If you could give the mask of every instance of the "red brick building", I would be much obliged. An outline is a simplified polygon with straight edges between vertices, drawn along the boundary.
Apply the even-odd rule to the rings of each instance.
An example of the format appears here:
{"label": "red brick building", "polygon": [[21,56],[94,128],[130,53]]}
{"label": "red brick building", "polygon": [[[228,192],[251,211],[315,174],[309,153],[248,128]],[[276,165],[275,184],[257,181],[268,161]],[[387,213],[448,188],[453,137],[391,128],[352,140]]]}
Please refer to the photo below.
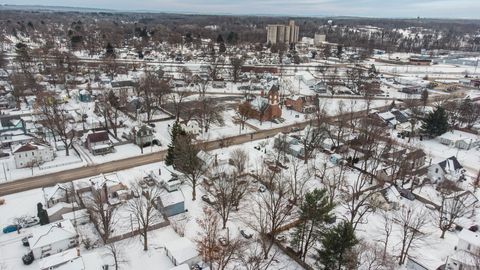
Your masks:
{"label": "red brick building", "polygon": [[266,96],[263,93],[259,96],[253,97],[241,104],[239,108],[239,112],[247,118],[251,118],[256,119],[262,122],[265,121],[270,121],[281,117],[282,111],[279,105],[280,98],[278,86],[272,86]]}
{"label": "red brick building", "polygon": [[286,98],[284,102],[284,104],[288,109],[298,111],[296,112],[305,113],[311,113],[316,111],[318,102],[318,97],[314,96],[291,96],[287,98]]}

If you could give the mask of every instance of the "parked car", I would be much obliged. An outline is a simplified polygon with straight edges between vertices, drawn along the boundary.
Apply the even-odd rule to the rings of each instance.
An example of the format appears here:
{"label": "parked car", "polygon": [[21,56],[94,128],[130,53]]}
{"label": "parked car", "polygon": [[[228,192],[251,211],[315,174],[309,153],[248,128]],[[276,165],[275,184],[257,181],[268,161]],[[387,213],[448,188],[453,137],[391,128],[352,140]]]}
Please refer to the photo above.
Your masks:
{"label": "parked car", "polygon": [[225,237],[221,237],[218,239],[220,244],[223,246],[227,246],[228,245],[228,241]]}
{"label": "parked car", "polygon": [[415,201],[415,196],[411,191],[406,189],[398,188],[398,191],[402,197],[406,198],[413,201],[414,199]]}
{"label": "parked car", "polygon": [[40,223],[39,218],[37,217],[35,217],[31,216],[33,217],[28,217],[23,220],[21,228],[26,228],[34,226]]}
{"label": "parked car", "polygon": [[20,230],[20,226],[16,225],[9,225],[3,228],[3,233],[9,233],[17,231],[19,228]]}
{"label": "parked car", "polygon": [[282,242],[286,241],[286,236],[284,235],[280,235],[276,237],[277,241]]}
{"label": "parked car", "polygon": [[270,165],[269,167],[268,165],[268,169],[269,169],[274,172],[279,173],[277,172],[281,172],[281,168],[277,167],[279,166]]}
{"label": "parked car", "polygon": [[22,258],[22,260],[25,265],[30,265],[34,260],[34,256],[32,251],[27,254],[25,254]]}
{"label": "parked car", "polygon": [[25,238],[21,238],[23,239],[21,240],[23,245],[24,246],[28,247],[29,246],[28,237],[23,237]]}
{"label": "parked car", "polygon": [[143,179],[145,183],[149,186],[154,186],[156,183],[154,179],[150,176],[145,176]]}
{"label": "parked car", "polygon": [[253,233],[248,232],[244,230],[240,230],[240,234],[247,239],[251,239],[253,237]]}
{"label": "parked car", "polygon": [[211,205],[213,205],[215,203],[215,199],[210,197],[211,196],[205,195],[204,194],[201,198],[202,200]]}

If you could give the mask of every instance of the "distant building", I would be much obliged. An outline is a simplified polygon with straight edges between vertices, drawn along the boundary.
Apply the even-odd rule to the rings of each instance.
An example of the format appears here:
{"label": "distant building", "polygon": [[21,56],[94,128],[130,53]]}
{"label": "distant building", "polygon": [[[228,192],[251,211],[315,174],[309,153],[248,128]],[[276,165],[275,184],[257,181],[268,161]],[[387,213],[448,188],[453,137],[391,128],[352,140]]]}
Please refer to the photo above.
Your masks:
{"label": "distant building", "polygon": [[317,45],[318,45],[326,41],[326,35],[324,34],[320,34],[316,33],[314,36],[314,44]]}
{"label": "distant building", "polygon": [[273,44],[282,43],[288,43],[286,44],[297,43],[299,40],[299,26],[296,26],[294,21],[290,20],[288,25],[268,25],[267,28],[267,43]]}
{"label": "distant building", "polygon": [[432,61],[433,60],[428,58],[422,57],[410,57],[409,59],[409,63],[412,65],[431,65]]}

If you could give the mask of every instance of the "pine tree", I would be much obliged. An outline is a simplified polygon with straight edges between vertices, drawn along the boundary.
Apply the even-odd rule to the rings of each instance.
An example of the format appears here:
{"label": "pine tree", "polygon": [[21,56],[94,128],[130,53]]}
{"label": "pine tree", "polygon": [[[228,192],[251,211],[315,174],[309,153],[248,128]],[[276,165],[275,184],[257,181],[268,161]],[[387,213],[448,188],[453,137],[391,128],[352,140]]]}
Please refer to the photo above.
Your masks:
{"label": "pine tree", "polygon": [[177,136],[182,135],[186,135],[186,133],[181,127],[178,121],[175,121],[170,131],[171,142],[168,146],[167,153],[165,160],[165,164],[169,166],[174,164],[175,154],[175,148],[176,140]]}
{"label": "pine tree", "polygon": [[429,113],[425,118],[423,121],[422,127],[422,131],[431,137],[435,137],[441,135],[447,131],[449,127],[448,120],[448,115],[444,108],[439,106],[437,106],[434,111]]}
{"label": "pine tree", "polygon": [[40,224],[41,225],[50,224],[49,219],[47,211],[44,209],[42,203],[37,203],[37,217],[39,218]]}
{"label": "pine tree", "polygon": [[308,252],[318,240],[320,236],[320,230],[323,229],[325,222],[327,222],[333,218],[331,212],[334,206],[329,203],[326,189],[314,189],[313,191],[306,193],[303,201],[300,207],[301,212],[300,217],[302,221],[295,229],[292,236],[293,236],[291,243],[293,247],[297,248],[300,252],[300,258],[305,261],[307,257]]}
{"label": "pine tree", "polygon": [[322,248],[317,250],[317,255],[313,257],[317,260],[317,264],[324,269],[334,270],[336,269],[340,270],[344,266],[348,259],[349,259],[347,255],[358,242],[357,240],[352,226],[349,222],[343,221],[343,222],[325,232],[321,238]]}

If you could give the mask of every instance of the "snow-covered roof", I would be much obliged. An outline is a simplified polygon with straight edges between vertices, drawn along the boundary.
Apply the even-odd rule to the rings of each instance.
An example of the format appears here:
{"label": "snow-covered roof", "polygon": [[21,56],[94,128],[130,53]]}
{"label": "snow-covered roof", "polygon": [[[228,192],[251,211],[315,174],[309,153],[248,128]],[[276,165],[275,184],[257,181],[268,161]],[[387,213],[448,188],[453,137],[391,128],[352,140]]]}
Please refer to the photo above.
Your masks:
{"label": "snow-covered roof", "polygon": [[107,188],[114,187],[119,185],[123,185],[122,181],[121,181],[116,173],[111,173],[109,174],[102,174],[98,176],[88,179],[82,179],[73,181],[74,188],[77,192],[82,190],[84,191],[97,190],[101,189],[105,184]]}
{"label": "snow-covered roof", "polygon": [[453,156],[437,164],[444,170],[445,173],[455,172],[463,168],[464,167],[460,164],[455,156]]}
{"label": "snow-covered roof", "polygon": [[168,192],[164,192],[160,194],[160,198],[164,207],[165,207],[177,204],[178,203],[184,202],[185,200],[183,193],[181,190],[175,190],[177,191]]}
{"label": "snow-covered roof", "polygon": [[49,200],[59,198],[63,198],[66,194],[66,192],[72,190],[74,186],[70,183],[57,183],[55,186],[51,187],[45,187],[41,190],[43,190],[45,200]]}
{"label": "snow-covered roof", "polygon": [[197,154],[196,156],[201,160],[208,166],[212,161],[213,163],[213,156],[210,154],[202,150],[200,150]]}
{"label": "snow-covered roof", "polygon": [[184,237],[181,237],[181,238],[167,242],[165,245],[165,250],[166,248],[174,259],[175,257],[176,263],[181,264],[191,259],[199,256],[198,252],[196,248],[195,244],[188,239]]}
{"label": "snow-covered roof", "polygon": [[29,245],[31,249],[33,249],[45,246],[74,237],[78,236],[75,230],[73,225],[69,219],[37,227],[32,230],[32,237],[28,240],[30,245]]}
{"label": "snow-covered roof", "polygon": [[472,140],[472,142],[478,141],[479,137],[478,135],[456,130],[452,130],[443,134],[438,138],[440,138],[453,141],[466,140]]}
{"label": "snow-covered roof", "polygon": [[54,269],[59,270],[101,270],[103,265],[105,265],[100,255],[96,252],[80,254],[77,249],[70,249],[63,252],[50,256],[44,258],[39,262],[39,266],[40,270]]}
{"label": "snow-covered roof", "polygon": [[24,152],[31,151],[48,148],[48,147],[49,146],[40,144],[32,143],[25,143],[27,144],[20,145],[13,149],[15,150],[11,151],[14,153],[20,153]]}
{"label": "snow-covered roof", "polygon": [[268,105],[268,99],[267,99],[263,97],[258,96],[250,102],[251,105],[254,110],[261,111]]}
{"label": "snow-covered roof", "polygon": [[476,232],[473,232],[467,229],[464,229],[458,234],[459,242],[460,240],[473,245],[477,247],[480,247],[480,234]]}
{"label": "snow-covered roof", "polygon": [[393,113],[389,112],[385,112],[381,113],[378,113],[378,116],[384,120],[388,121],[389,120],[395,119],[395,115]]}

